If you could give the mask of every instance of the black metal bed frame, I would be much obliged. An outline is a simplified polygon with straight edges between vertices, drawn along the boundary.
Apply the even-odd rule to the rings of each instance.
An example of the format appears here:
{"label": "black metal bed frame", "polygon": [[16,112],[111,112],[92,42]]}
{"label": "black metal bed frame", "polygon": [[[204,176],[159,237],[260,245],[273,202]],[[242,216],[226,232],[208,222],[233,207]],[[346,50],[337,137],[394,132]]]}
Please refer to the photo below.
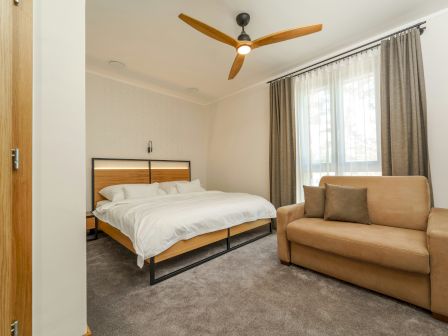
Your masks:
{"label": "black metal bed frame", "polygon": [[[222,251],[218,252],[214,254],[173,271],[156,278],[155,272],[156,268],[156,264],[153,257],[150,258],[150,285],[154,285],[186,271],[205,263],[216,258],[234,250],[241,247],[256,241],[272,234],[272,221],[268,224],[269,228],[269,231],[234,246],[230,246],[230,239],[232,238],[230,235],[230,229],[227,229],[227,236],[225,239],[215,242],[216,243],[221,242],[224,240],[226,241],[226,249]],[[258,227],[253,229],[245,232],[249,232],[258,228]],[[234,237],[238,235],[232,236]]]}
{"label": "black metal bed frame", "polygon": [[[150,272],[150,286],[154,285],[207,262],[234,250],[263,238],[272,234],[272,220],[268,224],[269,231],[233,246],[231,246],[231,241],[230,228],[227,229],[227,237],[221,240],[212,243],[210,244],[226,241],[226,249],[173,271],[156,278],[156,265],[154,257],[151,257],[149,262]],[[92,158],[91,161],[91,198],[92,212],[95,207],[95,199],[94,190],[95,180],[94,176],[95,170],[95,161],[144,161],[148,162],[149,175],[149,179],[148,183],[151,183],[151,162],[173,162],[188,163],[189,179],[191,182],[191,161],[187,160],[168,160],[146,159],[107,158]],[[95,217],[95,237],[98,237],[98,222]],[[258,227],[241,233],[241,234],[255,230],[263,226]],[[239,236],[238,235],[232,236],[234,237]],[[211,245],[209,244],[205,246]],[[202,248],[198,248],[197,250]]]}

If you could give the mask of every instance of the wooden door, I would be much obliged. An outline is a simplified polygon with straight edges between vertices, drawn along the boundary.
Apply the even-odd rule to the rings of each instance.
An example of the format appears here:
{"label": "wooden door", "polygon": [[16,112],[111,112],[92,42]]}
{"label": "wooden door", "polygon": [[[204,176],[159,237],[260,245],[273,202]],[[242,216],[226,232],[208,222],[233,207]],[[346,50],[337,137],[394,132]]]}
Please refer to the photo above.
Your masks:
{"label": "wooden door", "polygon": [[[31,336],[32,288],[32,198],[31,190],[32,184],[32,39],[32,0],[0,0],[0,113],[0,170],[0,277],[0,336],[11,334],[11,323],[17,319],[21,336]],[[11,153],[12,148],[18,148],[20,161],[18,169],[13,169]]]}
{"label": "wooden door", "polygon": [[[20,168],[13,171],[13,209],[12,213],[13,229],[13,253],[14,257],[13,272],[15,289],[12,302],[13,312],[13,320],[19,320],[20,336],[31,336],[32,332],[32,207],[32,85],[33,78],[32,73],[33,56],[32,51],[33,44],[32,35],[32,0],[19,0],[18,5],[13,5],[13,87],[12,108],[13,112],[12,125],[12,146],[20,150]],[[14,0],[8,1],[14,3]]]}
{"label": "wooden door", "polygon": [[11,159],[12,137],[12,29],[12,9],[11,2],[7,0],[0,0],[0,148],[0,260],[0,336],[10,335],[10,325],[12,321],[11,299],[13,296],[13,282],[12,278],[13,266],[12,239],[12,180]]}

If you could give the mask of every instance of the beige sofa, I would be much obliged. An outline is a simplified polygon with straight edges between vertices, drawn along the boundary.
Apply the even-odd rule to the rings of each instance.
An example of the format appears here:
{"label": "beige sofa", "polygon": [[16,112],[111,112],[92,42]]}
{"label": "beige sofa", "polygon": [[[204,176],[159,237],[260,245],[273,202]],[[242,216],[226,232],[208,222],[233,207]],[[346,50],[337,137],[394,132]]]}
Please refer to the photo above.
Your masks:
{"label": "beige sofa", "polygon": [[331,184],[368,188],[368,208],[370,218],[373,224],[369,225],[345,222],[327,221],[320,218],[304,218],[304,203],[279,208],[277,222],[278,255],[283,265],[293,263],[408,302],[432,311],[435,317],[445,320],[448,315],[448,209],[431,209],[429,188],[426,178],[418,176],[406,177],[355,177],[329,176],[321,178],[320,185]]}

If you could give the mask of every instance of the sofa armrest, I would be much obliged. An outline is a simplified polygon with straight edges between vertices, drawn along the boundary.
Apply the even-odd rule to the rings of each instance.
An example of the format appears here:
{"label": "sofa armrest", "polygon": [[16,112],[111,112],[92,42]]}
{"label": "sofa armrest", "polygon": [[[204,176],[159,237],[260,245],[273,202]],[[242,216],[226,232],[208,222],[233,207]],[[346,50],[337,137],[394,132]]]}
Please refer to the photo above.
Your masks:
{"label": "sofa armrest", "polygon": [[428,246],[430,257],[431,298],[431,312],[438,314],[448,316],[448,209],[435,208],[431,210],[428,221],[427,236]]}
{"label": "sofa armrest", "polygon": [[289,223],[304,216],[304,203],[300,203],[281,207],[277,209],[277,232],[278,252],[278,256],[280,260],[284,263],[290,263],[290,248],[289,243],[287,239],[286,232],[286,228]]}

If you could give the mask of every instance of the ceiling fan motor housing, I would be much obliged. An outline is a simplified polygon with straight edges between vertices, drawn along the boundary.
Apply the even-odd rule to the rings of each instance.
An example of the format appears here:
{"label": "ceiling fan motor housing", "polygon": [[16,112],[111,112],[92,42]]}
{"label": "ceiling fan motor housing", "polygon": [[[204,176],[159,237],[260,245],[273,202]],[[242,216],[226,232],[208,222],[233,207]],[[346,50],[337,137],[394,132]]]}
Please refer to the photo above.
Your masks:
{"label": "ceiling fan motor housing", "polygon": [[244,31],[238,36],[238,40],[241,41],[251,41],[251,39],[249,35],[245,32]]}
{"label": "ceiling fan motor housing", "polygon": [[247,13],[241,13],[237,15],[236,20],[237,24],[242,27],[242,31],[238,38],[239,41],[251,41],[251,39],[249,35],[245,32],[244,27],[247,26],[250,21],[250,15]]}

